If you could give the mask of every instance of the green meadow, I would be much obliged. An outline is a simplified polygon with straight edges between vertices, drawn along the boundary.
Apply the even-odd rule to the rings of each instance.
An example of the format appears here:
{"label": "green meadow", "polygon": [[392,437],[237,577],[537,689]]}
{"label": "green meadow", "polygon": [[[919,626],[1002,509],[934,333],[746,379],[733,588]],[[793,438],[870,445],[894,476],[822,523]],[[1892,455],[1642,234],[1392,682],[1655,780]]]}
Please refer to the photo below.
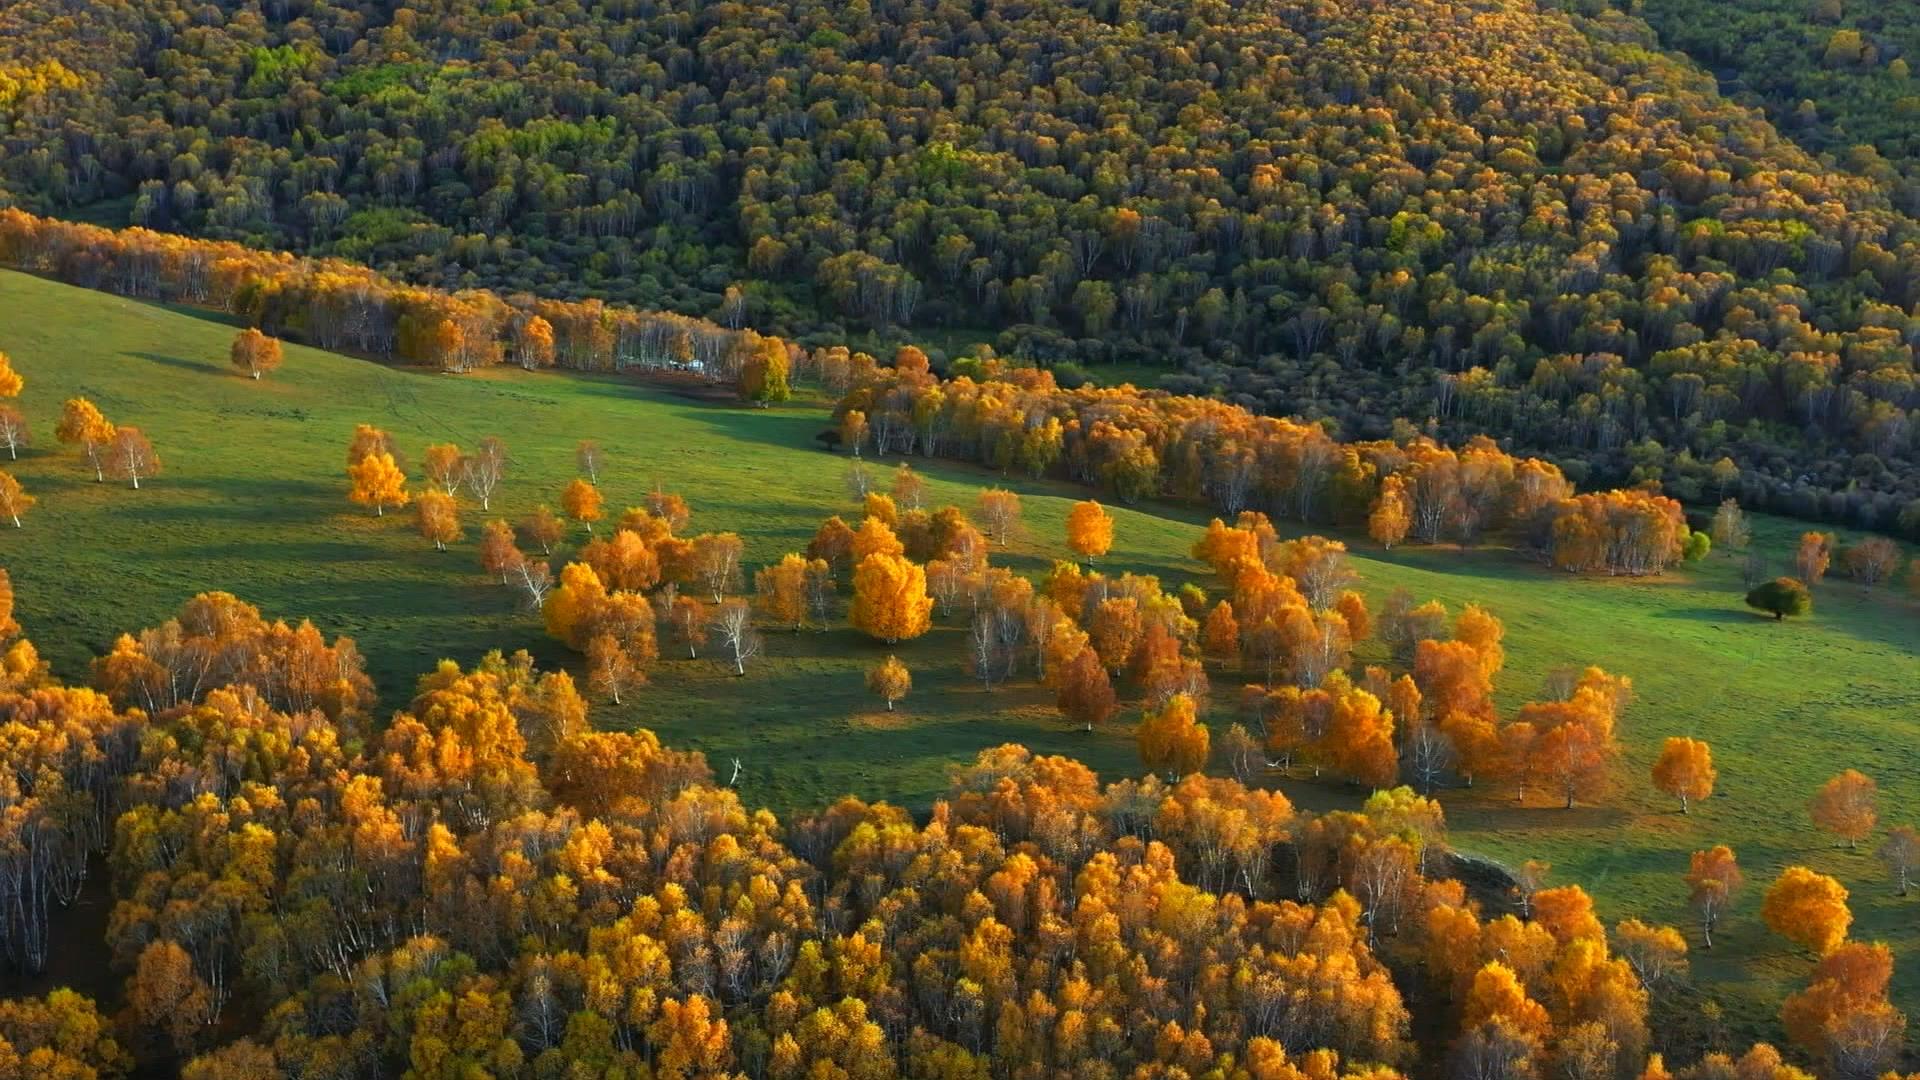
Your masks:
{"label": "green meadow", "polygon": [[[392,367],[290,345],[281,371],[254,383],[226,365],[234,327],[209,314],[143,304],[0,271],[0,345],[28,381],[20,402],[35,438],[12,471],[40,501],[21,530],[0,528],[0,562],[13,574],[21,624],[61,676],[78,681],[117,633],[162,621],[197,591],[228,590],[279,616],[357,639],[389,709],[404,706],[413,678],[443,657],[469,663],[490,649],[530,649],[544,665],[571,663],[514,593],[481,575],[475,558],[478,506],[465,508],[466,539],[443,554],[415,535],[409,511],[378,518],[346,502],[345,447],[358,422],[390,430],[416,470],[426,444],[501,435],[511,458],[493,513],[513,521],[543,502],[556,504],[581,438],[598,439],[608,457],[601,483],[612,515],[660,484],[690,500],[694,531],[735,530],[747,541],[748,571],[804,544],[823,517],[857,513],[843,481],[848,459],[817,448],[827,414],[819,401],[763,410],[698,400],[621,379],[499,370],[459,377]],[[1759,896],[1782,867],[1798,861],[1839,877],[1852,891],[1856,936],[1890,940],[1905,958],[1920,944],[1920,897],[1897,899],[1870,847],[1837,850],[1809,824],[1805,801],[1830,774],[1855,766],[1880,781],[1883,825],[1920,821],[1920,609],[1896,586],[1869,591],[1839,579],[1818,586],[1813,618],[1779,624],[1744,609],[1738,558],[1719,553],[1657,581],[1569,577],[1502,550],[1394,549],[1346,536],[1373,600],[1400,586],[1450,606],[1479,601],[1506,622],[1508,661],[1499,686],[1505,709],[1534,697],[1555,668],[1593,663],[1633,678],[1637,696],[1620,725],[1626,751],[1605,801],[1568,810],[1487,790],[1443,792],[1456,847],[1512,863],[1533,857],[1553,862],[1552,883],[1579,883],[1594,892],[1607,922],[1632,915],[1690,927],[1682,877],[1690,851],[1722,841],[1737,849],[1749,887],[1710,953],[1694,952],[1694,983],[1740,1028],[1767,1035],[1780,997],[1803,982],[1811,960],[1763,929]],[[1010,741],[1083,759],[1109,778],[1136,771],[1130,712],[1092,735],[1069,727],[1030,680],[986,691],[963,672],[960,627],[945,624],[896,651],[914,672],[914,692],[890,715],[864,690],[863,672],[886,651],[848,630],[766,633],[766,651],[741,679],[713,661],[679,659],[666,641],[650,685],[621,707],[595,706],[600,726],[649,726],[673,745],[702,749],[747,802],[790,814],[850,792],[924,809],[945,786],[949,769],[983,748]],[[141,426],[162,456],[165,471],[138,491],[95,480],[81,457],[52,438],[62,400],[86,394],[116,423]],[[1189,506],[1117,508],[1117,545],[1103,566],[1210,584],[1186,552],[1207,515]],[[1651,789],[1646,774],[1664,736],[1685,734],[1712,743],[1720,791],[1688,817]],[[1034,573],[1065,553],[1061,522],[1080,488],[1010,479],[1024,499],[1024,532],[995,561]],[[971,506],[979,489],[1002,479],[975,467],[916,459],[934,503]],[[1276,777],[1300,806],[1349,806],[1363,794],[1333,783]],[[1755,541],[1783,572],[1799,526],[1759,519]],[[1215,670],[1215,732],[1230,722],[1239,672]],[[1896,1004],[1920,1005],[1920,965],[1904,962],[1896,976]]]}

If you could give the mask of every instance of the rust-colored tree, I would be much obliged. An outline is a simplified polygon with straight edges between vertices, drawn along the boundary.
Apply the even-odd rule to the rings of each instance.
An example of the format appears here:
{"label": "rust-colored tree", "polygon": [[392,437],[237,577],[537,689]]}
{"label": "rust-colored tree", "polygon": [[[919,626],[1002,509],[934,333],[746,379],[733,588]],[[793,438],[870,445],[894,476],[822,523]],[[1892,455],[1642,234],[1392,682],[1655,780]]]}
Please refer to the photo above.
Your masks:
{"label": "rust-colored tree", "polygon": [[1055,667],[1053,673],[1057,707],[1067,718],[1091,731],[1094,725],[1103,723],[1112,716],[1117,706],[1117,700],[1107,671],[1092,647],[1083,647],[1070,658]]}
{"label": "rust-colored tree", "polygon": [[503,586],[509,584],[511,574],[525,560],[517,545],[513,529],[505,520],[496,519],[486,523],[483,527],[479,546],[478,557],[482,571],[490,576],[498,576]]}
{"label": "rust-colored tree", "polygon": [[163,466],[160,457],[139,428],[127,425],[115,431],[110,450],[110,461],[115,473],[129,481],[132,488],[138,490],[142,480],[157,475]]}
{"label": "rust-colored tree", "polygon": [[1809,803],[1810,814],[1816,826],[1854,849],[1860,841],[1870,835],[1877,823],[1877,783],[1857,770],[1848,769],[1827,781]]}
{"label": "rust-colored tree", "polygon": [[1732,849],[1724,844],[1711,849],[1693,852],[1685,879],[1689,889],[1689,902],[1699,920],[1705,948],[1712,949],[1712,932],[1736,901],[1744,885],[1744,878]]}

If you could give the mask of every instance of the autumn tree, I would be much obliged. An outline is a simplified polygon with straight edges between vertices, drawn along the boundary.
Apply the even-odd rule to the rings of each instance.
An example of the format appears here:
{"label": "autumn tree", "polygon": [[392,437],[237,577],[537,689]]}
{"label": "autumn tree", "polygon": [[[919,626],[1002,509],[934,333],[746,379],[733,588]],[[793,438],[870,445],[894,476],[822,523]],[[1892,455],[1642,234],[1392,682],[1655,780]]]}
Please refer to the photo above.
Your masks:
{"label": "autumn tree", "polygon": [[555,347],[553,326],[546,318],[535,315],[520,322],[515,329],[512,344],[512,357],[515,363],[529,371],[553,366],[555,362]]}
{"label": "autumn tree", "polygon": [[1841,550],[1841,562],[1848,576],[1865,586],[1872,587],[1890,578],[1900,565],[1902,560],[1898,546],[1890,539],[1880,536],[1869,536]]}
{"label": "autumn tree", "polygon": [[230,349],[230,363],[256,381],[265,374],[278,369],[283,361],[281,342],[276,338],[267,335],[255,328],[248,328],[235,336]]}
{"label": "autumn tree", "polygon": [[1781,577],[1761,584],[1746,594],[1745,601],[1748,606],[1769,614],[1777,621],[1789,616],[1802,616],[1810,613],[1812,609],[1812,596],[1804,583],[1797,578]]}
{"label": "autumn tree", "polygon": [[1136,739],[1141,759],[1149,770],[1180,776],[1200,771],[1205,765],[1209,750],[1208,726],[1197,722],[1195,702],[1189,694],[1179,693],[1171,696],[1159,709],[1146,712],[1136,730]]}
{"label": "autumn tree", "polygon": [[1911,826],[1902,825],[1891,828],[1877,851],[1878,856],[1894,881],[1899,896],[1908,895],[1914,868],[1920,865],[1920,831]]}
{"label": "autumn tree", "polygon": [[30,444],[31,438],[29,426],[23,415],[14,406],[0,404],[0,443],[8,448],[10,460],[18,460],[18,450]]}
{"label": "autumn tree", "polygon": [[505,520],[496,519],[488,522],[483,526],[478,553],[481,568],[488,576],[498,576],[502,585],[509,584],[509,575],[525,560],[517,545],[513,529]]}
{"label": "autumn tree", "polygon": [[35,497],[27,493],[16,479],[10,474],[0,470],[0,514],[5,514],[18,529],[22,526],[21,516],[34,506],[37,501]]}
{"label": "autumn tree", "polygon": [[564,523],[543,503],[521,521],[520,530],[531,543],[539,546],[543,554],[551,555],[553,546],[561,540],[565,533]]}
{"label": "autumn tree", "polygon": [[888,711],[893,711],[896,703],[910,692],[912,684],[911,675],[905,664],[890,654],[886,660],[869,670],[867,677],[867,688],[886,703]]}
{"label": "autumn tree", "polygon": [[349,499],[356,504],[375,508],[377,516],[383,516],[385,507],[392,506],[398,508],[406,506],[411,498],[406,489],[406,478],[390,454],[383,450],[375,450],[349,466],[347,471],[351,484]]}
{"label": "autumn tree", "polygon": [[740,559],[744,550],[744,542],[736,533],[727,532],[703,534],[694,538],[687,566],[695,581],[704,587],[715,603],[721,602],[727,594],[738,589],[741,583]]}
{"label": "autumn tree", "polygon": [[1852,919],[1847,903],[1848,891],[1835,879],[1795,864],[1785,869],[1768,891],[1763,901],[1762,915],[1769,929],[1821,956],[1832,952],[1845,938]]}
{"label": "autumn tree", "polygon": [[24,379],[13,366],[11,356],[0,350],[0,399],[11,399],[17,397],[24,388]]}
{"label": "autumn tree", "polygon": [[1709,746],[1706,742],[1686,737],[1670,737],[1665,740],[1661,754],[1652,768],[1652,780],[1657,789],[1679,800],[1683,813],[1688,813],[1691,802],[1708,798],[1712,793],[1716,777]]}
{"label": "autumn tree", "polygon": [[1396,473],[1383,478],[1379,494],[1368,518],[1368,535],[1388,550],[1405,538],[1411,529],[1412,521],[1407,499],[1405,480]]}
{"label": "autumn tree", "polygon": [[1071,721],[1082,724],[1085,730],[1091,731],[1094,725],[1104,723],[1115,711],[1118,702],[1105,667],[1091,647],[1084,647],[1053,669],[1057,707]]}
{"label": "autumn tree", "polygon": [[563,489],[560,502],[562,509],[569,519],[585,525],[589,534],[593,533],[593,523],[603,516],[601,494],[594,484],[585,479],[575,478]]}
{"label": "autumn tree", "polygon": [[161,468],[161,459],[139,428],[127,425],[115,431],[110,450],[110,460],[116,472],[129,480],[132,488],[138,490],[142,479],[158,474]]}
{"label": "autumn tree", "polygon": [[1710,531],[1713,545],[1728,552],[1745,549],[1751,538],[1751,529],[1744,512],[1734,499],[1724,499],[1715,511]]}
{"label": "autumn tree", "polygon": [[790,397],[789,380],[790,362],[786,345],[779,337],[764,336],[759,338],[741,365],[739,377],[739,392],[743,399],[764,407],[773,403],[786,401]]}
{"label": "autumn tree", "polygon": [[490,510],[490,498],[504,478],[507,459],[506,445],[498,436],[490,435],[481,439],[473,453],[461,457],[458,462],[459,480],[480,503],[483,510]]}
{"label": "autumn tree", "polygon": [[1820,582],[1825,575],[1831,562],[1834,540],[1831,534],[1810,531],[1803,534],[1796,549],[1794,560],[1797,575],[1803,584],[1810,587]]}
{"label": "autumn tree", "polygon": [[591,439],[583,439],[577,444],[575,453],[577,468],[586,478],[589,483],[597,485],[599,472],[603,464],[603,454],[598,442]]}
{"label": "autumn tree", "polygon": [[855,568],[850,619],[855,628],[891,645],[918,637],[929,629],[933,599],[927,595],[925,570],[902,556],[876,552],[863,558]]}
{"label": "autumn tree", "polygon": [[461,481],[459,465],[462,453],[458,446],[450,443],[430,444],[423,453],[422,467],[428,481],[443,493],[451,495],[458,491]]}
{"label": "autumn tree", "polygon": [[86,397],[68,399],[64,404],[61,416],[55,430],[56,438],[62,443],[79,446],[96,472],[96,482],[103,481],[109,455],[117,430]]}
{"label": "autumn tree", "polygon": [[429,489],[422,492],[414,501],[416,512],[416,526],[421,536],[434,543],[437,550],[445,551],[447,543],[457,540],[462,533],[454,497],[444,491]]}
{"label": "autumn tree", "polygon": [[622,703],[622,695],[644,680],[630,650],[613,633],[601,632],[587,640],[586,659],[589,686],[597,692],[606,695],[617,705]]}
{"label": "autumn tree", "polygon": [[980,519],[986,526],[989,534],[996,544],[1006,545],[1019,523],[1021,511],[1020,496],[1016,493],[1002,488],[982,490],[977,501]]}
{"label": "autumn tree", "polygon": [[1711,849],[1693,852],[1685,879],[1689,889],[1689,901],[1700,922],[1705,948],[1712,949],[1712,934],[1719,921],[1734,904],[1744,884],[1744,878],[1731,848],[1725,845],[1719,845]]}
{"label": "autumn tree", "polygon": [[1114,529],[1112,519],[1097,501],[1087,500],[1075,504],[1066,518],[1066,533],[1068,546],[1073,552],[1089,563],[1106,554],[1112,546]]}
{"label": "autumn tree", "polygon": [[721,649],[733,664],[737,675],[744,676],[746,661],[759,653],[763,642],[752,620],[752,609],[746,600],[729,599],[716,603],[709,616],[709,626],[717,648]]}
{"label": "autumn tree", "polygon": [[1809,804],[1810,815],[1818,828],[1845,842],[1850,850],[1856,848],[1859,841],[1870,835],[1877,823],[1877,783],[1857,770],[1849,769],[1833,777],[1820,788]]}
{"label": "autumn tree", "polygon": [[804,625],[809,610],[806,589],[809,560],[796,553],[789,553],[778,562],[762,568],[755,575],[756,603],[774,625],[783,625],[797,631]]}

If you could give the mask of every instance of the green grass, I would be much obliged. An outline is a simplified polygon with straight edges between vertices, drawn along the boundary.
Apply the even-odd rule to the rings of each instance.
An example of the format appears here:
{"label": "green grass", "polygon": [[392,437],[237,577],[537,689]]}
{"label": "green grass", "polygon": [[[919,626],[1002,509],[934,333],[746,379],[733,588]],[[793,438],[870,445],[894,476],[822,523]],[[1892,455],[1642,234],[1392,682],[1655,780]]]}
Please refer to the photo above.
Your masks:
{"label": "green grass", "polygon": [[[119,631],[159,622],[198,590],[228,589],[278,615],[358,638],[389,709],[403,704],[413,678],[443,656],[468,663],[490,648],[529,648],[546,664],[568,662],[511,594],[478,574],[472,536],[443,555],[413,534],[409,515],[374,518],[345,502],[344,448],[356,422],[387,427],[416,464],[427,442],[504,436],[512,463],[494,508],[511,519],[558,495],[581,437],[598,438],[610,458],[602,484],[612,509],[640,502],[656,481],[689,497],[696,530],[734,529],[747,539],[750,568],[801,546],[826,514],[853,512],[842,481],[846,459],[813,448],[824,417],[817,404],[762,411],[696,401],[615,379],[502,371],[457,377],[401,370],[289,345],[285,369],[257,384],[225,367],[232,328],[218,320],[0,272],[0,344],[29,382],[21,401],[39,441],[15,472],[42,501],[21,531],[0,528],[0,560],[14,575],[22,624],[62,675],[76,680]],[[1633,677],[1638,697],[1621,724],[1627,755],[1602,806],[1514,806],[1504,792],[1446,792],[1457,845],[1505,860],[1550,859],[1555,879],[1593,889],[1608,920],[1634,915],[1683,924],[1687,852],[1719,841],[1736,846],[1750,889],[1712,954],[1695,953],[1696,980],[1746,1032],[1765,1034],[1780,997],[1804,979],[1811,962],[1766,933],[1757,916],[1760,892],[1784,864],[1805,861],[1853,889],[1857,934],[1915,948],[1918,899],[1896,900],[1872,855],[1834,850],[1810,829],[1804,803],[1821,780],[1850,765],[1878,778],[1887,820],[1906,821],[1920,791],[1920,612],[1895,591],[1822,584],[1813,619],[1777,625],[1742,608],[1737,560],[1716,554],[1703,565],[1655,582],[1567,577],[1500,551],[1380,550],[1356,540],[1357,566],[1375,600],[1399,585],[1451,605],[1478,600],[1506,621],[1509,660],[1499,686],[1504,709],[1534,697],[1552,669],[1592,663]],[[739,680],[709,661],[664,660],[625,708],[596,707],[602,726],[648,725],[673,744],[706,750],[723,780],[738,757],[742,798],[786,813],[853,792],[924,808],[944,786],[951,765],[1006,740],[1081,758],[1110,777],[1136,770],[1127,723],[1088,736],[1059,721],[1044,692],[1025,684],[983,693],[960,669],[960,630],[944,626],[897,651],[915,672],[915,691],[891,717],[863,690],[862,672],[885,652],[848,631],[768,635],[768,655]],[[141,491],[101,484],[50,434],[61,400],[84,392],[118,422],[141,425],[166,460],[166,472]],[[1118,511],[1118,544],[1104,566],[1159,574],[1170,585],[1203,574],[1185,554],[1204,514],[1161,506]],[[1686,818],[1650,789],[1645,775],[1662,738],[1677,733],[1710,740],[1721,772],[1720,794]],[[1061,519],[1080,491],[1064,484],[1013,482],[1025,496],[1026,534],[997,560],[1033,572],[1061,553]],[[968,504],[991,475],[965,466],[919,461],[935,501]],[[1298,780],[1285,783],[1295,801],[1314,808],[1352,803],[1355,791]],[[1797,527],[1762,520],[1756,541],[1783,563]],[[1896,1000],[1920,1004],[1920,964],[1896,974]],[[1216,672],[1217,704],[1231,709],[1236,673]]]}

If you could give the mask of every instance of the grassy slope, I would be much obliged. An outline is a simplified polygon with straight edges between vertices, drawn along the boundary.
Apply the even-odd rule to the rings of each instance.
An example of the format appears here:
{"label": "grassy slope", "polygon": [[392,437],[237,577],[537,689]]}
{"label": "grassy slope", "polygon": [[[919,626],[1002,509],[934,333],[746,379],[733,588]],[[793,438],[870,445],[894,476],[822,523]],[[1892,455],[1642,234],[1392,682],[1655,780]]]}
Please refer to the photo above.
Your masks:
{"label": "grassy slope", "polygon": [[[827,513],[849,512],[840,458],[809,448],[822,416],[812,406],[763,411],[693,402],[610,379],[498,372],[460,378],[400,370],[290,346],[284,371],[259,384],[234,376],[223,363],[232,329],[208,319],[0,272],[0,344],[29,382],[21,403],[40,441],[16,473],[42,501],[22,532],[0,529],[0,561],[15,575],[21,621],[63,675],[76,679],[119,630],[158,622],[196,591],[219,588],[360,641],[389,706],[403,701],[412,677],[445,655],[467,663],[490,647],[529,647],[546,663],[562,660],[510,594],[477,574],[471,539],[444,555],[411,534],[409,517],[374,519],[344,502],[343,449],[355,422],[386,426],[416,462],[427,442],[504,435],[513,465],[494,507],[512,519],[557,495],[579,437],[599,438],[612,461],[603,482],[611,508],[638,502],[657,480],[693,502],[696,529],[736,529],[748,540],[750,568],[799,546]],[[1549,858],[1559,880],[1593,888],[1606,915],[1684,921],[1682,874],[1688,851],[1719,841],[1736,846],[1751,886],[1716,953],[1696,955],[1696,976],[1741,1021],[1766,1018],[1809,963],[1764,933],[1757,917],[1759,894],[1783,864],[1800,860],[1837,875],[1854,890],[1858,933],[1915,946],[1913,908],[1893,898],[1873,857],[1830,850],[1806,823],[1804,800],[1828,774],[1853,765],[1879,778],[1886,815],[1899,821],[1920,793],[1919,613],[1901,599],[1839,583],[1821,586],[1815,619],[1778,626],[1740,608],[1735,561],[1715,555],[1703,568],[1657,582],[1568,579],[1502,553],[1403,549],[1388,554],[1357,544],[1367,589],[1377,598],[1399,585],[1454,605],[1477,599],[1507,622],[1509,655],[1501,704],[1519,705],[1560,665],[1596,663],[1634,678],[1639,696],[1622,725],[1629,753],[1604,807],[1514,807],[1498,794],[1455,792],[1445,796],[1458,844],[1506,859]],[[723,779],[739,757],[743,797],[784,811],[820,804],[846,791],[924,806],[943,785],[949,765],[1004,740],[1080,757],[1109,776],[1134,769],[1126,726],[1089,736],[1066,728],[1030,685],[982,693],[959,669],[960,631],[945,627],[898,650],[915,672],[915,691],[895,717],[877,711],[859,676],[883,651],[849,632],[769,635],[768,659],[738,681],[708,662],[666,661],[626,709],[596,709],[601,725],[649,725],[674,744],[706,749]],[[87,393],[116,421],[143,426],[166,460],[167,473],[141,492],[100,484],[50,434],[61,399]],[[1200,571],[1184,554],[1201,515],[1158,507],[1119,512],[1118,545],[1108,564],[1181,580]],[[1691,733],[1715,745],[1722,795],[1684,818],[1648,789],[1646,771],[1663,736]],[[1065,485],[1022,483],[1028,534],[999,560],[1032,571],[1060,552],[1061,518],[1077,491]],[[923,462],[935,502],[969,503],[988,475],[969,467]],[[1326,807],[1353,799],[1339,786],[1289,782],[1298,803]],[[1795,529],[1763,521],[1759,542],[1783,560]],[[1896,978],[1899,998],[1920,1005],[1920,966],[1907,964]],[[1230,706],[1234,675],[1217,673],[1218,699]]]}

